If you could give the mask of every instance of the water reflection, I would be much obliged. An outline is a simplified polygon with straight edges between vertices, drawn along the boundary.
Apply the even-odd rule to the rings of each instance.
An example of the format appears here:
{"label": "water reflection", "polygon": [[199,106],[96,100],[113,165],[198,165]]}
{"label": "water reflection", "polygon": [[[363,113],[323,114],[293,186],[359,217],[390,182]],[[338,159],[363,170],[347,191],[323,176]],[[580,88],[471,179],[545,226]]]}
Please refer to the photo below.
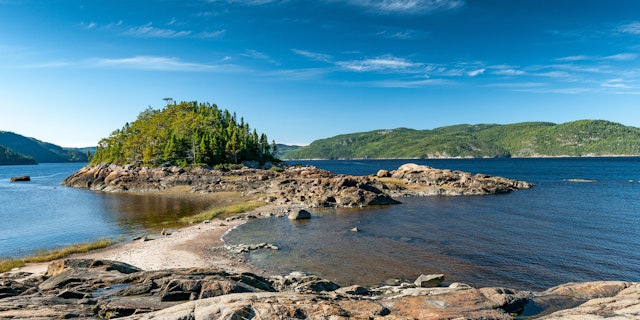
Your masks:
{"label": "water reflection", "polygon": [[113,220],[121,227],[127,229],[154,229],[179,225],[178,221],[182,218],[188,216],[223,205],[221,199],[213,195],[193,194],[173,194],[159,193],[137,194],[115,194],[99,193],[99,197],[102,203],[101,211],[109,214]]}

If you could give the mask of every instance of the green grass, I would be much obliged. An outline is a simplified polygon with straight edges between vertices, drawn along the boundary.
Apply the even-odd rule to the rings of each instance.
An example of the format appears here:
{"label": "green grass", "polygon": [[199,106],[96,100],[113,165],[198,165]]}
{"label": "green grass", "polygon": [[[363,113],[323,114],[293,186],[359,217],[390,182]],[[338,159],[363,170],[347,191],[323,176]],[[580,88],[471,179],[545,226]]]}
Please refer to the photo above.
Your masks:
{"label": "green grass", "polygon": [[180,222],[186,223],[193,222],[200,222],[212,219],[219,216],[242,213],[248,211],[252,210],[265,205],[267,203],[258,201],[238,203],[225,206],[202,212],[198,214],[181,218]]}
{"label": "green grass", "polygon": [[94,242],[75,244],[57,249],[36,251],[33,255],[21,258],[0,258],[0,273],[3,272],[9,271],[15,268],[19,268],[24,266],[28,263],[39,263],[48,262],[67,257],[73,254],[80,253],[86,253],[92,250],[104,248],[108,247],[118,242],[119,241],[102,238]]}

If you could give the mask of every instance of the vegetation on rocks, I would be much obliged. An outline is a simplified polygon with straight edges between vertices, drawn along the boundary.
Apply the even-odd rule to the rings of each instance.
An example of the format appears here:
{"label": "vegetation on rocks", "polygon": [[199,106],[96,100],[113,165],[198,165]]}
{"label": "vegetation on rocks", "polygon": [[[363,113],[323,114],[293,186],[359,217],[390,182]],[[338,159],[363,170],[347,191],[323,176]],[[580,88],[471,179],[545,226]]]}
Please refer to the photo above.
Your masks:
{"label": "vegetation on rocks", "polygon": [[260,134],[241,118],[238,120],[236,114],[219,108],[214,104],[193,102],[172,103],[159,110],[149,108],[142,112],[134,122],[125,124],[122,129],[116,130],[108,137],[101,140],[91,160],[91,164],[97,164],[102,162],[116,164],[140,164],[153,167],[164,165],[186,166],[191,165],[206,165],[211,166],[228,163],[237,164],[246,161],[255,161],[263,164],[270,161],[275,161],[276,143],[270,144],[265,133]]}
{"label": "vegetation on rocks", "polygon": [[515,157],[577,156],[640,155],[640,128],[631,127],[612,122],[600,120],[582,120],[561,124],[556,124],[545,122],[528,122],[504,125],[490,124],[469,125],[465,124],[443,127],[430,130],[418,130],[403,128],[346,134],[315,141],[308,146],[293,150],[281,157],[287,159],[332,159],[377,158],[440,158]]}
{"label": "vegetation on rocks", "polygon": [[48,250],[40,250],[29,256],[21,258],[14,258],[8,257],[0,259],[0,273],[25,266],[28,263],[37,263],[48,262],[67,257],[73,254],[80,253],[86,253],[92,250],[105,248],[115,244],[116,240],[102,238],[93,242],[85,243],[79,243],[56,249]]}

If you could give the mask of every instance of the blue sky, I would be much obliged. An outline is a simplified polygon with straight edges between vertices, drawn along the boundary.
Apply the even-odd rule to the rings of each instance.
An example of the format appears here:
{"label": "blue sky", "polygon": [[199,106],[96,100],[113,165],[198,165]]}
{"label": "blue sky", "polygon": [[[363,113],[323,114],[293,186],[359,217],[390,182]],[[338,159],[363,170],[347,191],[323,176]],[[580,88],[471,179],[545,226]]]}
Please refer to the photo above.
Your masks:
{"label": "blue sky", "polygon": [[280,143],[305,144],[337,134],[403,127],[425,129],[463,123],[511,123],[527,121],[565,122],[581,119],[605,119],[640,128],[640,0],[595,1],[589,0],[519,1],[467,0],[245,0],[163,0],[153,1],[95,0],[34,1],[22,0],[0,0],[0,86],[4,102],[0,106],[0,130],[10,131],[68,147],[91,146],[136,117],[146,107],[162,108],[166,96],[178,101],[207,101],[235,112],[252,126]]}

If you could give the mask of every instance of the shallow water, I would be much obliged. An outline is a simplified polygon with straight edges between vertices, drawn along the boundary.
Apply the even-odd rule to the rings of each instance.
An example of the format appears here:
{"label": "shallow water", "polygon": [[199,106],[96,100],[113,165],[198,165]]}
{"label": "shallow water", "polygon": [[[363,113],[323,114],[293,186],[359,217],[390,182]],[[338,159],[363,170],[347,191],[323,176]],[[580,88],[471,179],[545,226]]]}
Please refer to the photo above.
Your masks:
{"label": "shallow water", "polygon": [[[300,270],[320,275],[342,284],[378,285],[388,278],[413,279],[423,273],[444,273],[449,281],[461,281],[477,286],[500,286],[536,290],[571,281],[616,280],[640,281],[640,174],[640,158],[602,158],[598,159],[492,159],[411,161],[439,168],[449,168],[515,178],[536,183],[535,188],[504,195],[460,197],[425,197],[403,198],[400,205],[362,209],[312,210],[313,219],[306,221],[291,221],[285,218],[275,218],[252,221],[237,228],[224,238],[231,244],[266,242],[276,244],[281,251],[253,251],[249,256],[252,262],[261,267],[281,272]],[[338,172],[353,174],[371,174],[381,168],[392,169],[407,161],[373,160],[369,161],[316,161],[311,164]],[[594,182],[574,182],[570,179],[586,179]],[[357,226],[362,231],[355,233],[349,230]]]}
{"label": "shallow water", "polygon": [[[165,221],[175,221],[183,216],[197,213],[210,207],[215,204],[215,200],[210,197],[199,196],[187,197],[175,195],[141,195],[104,193],[61,186],[60,182],[84,165],[76,163],[66,164],[42,164],[30,166],[0,166],[0,257],[10,256],[15,257],[27,255],[36,250],[57,248],[76,243],[93,241],[102,238],[110,238],[129,237],[163,227]],[[30,175],[31,182],[8,182],[11,176]]]}

